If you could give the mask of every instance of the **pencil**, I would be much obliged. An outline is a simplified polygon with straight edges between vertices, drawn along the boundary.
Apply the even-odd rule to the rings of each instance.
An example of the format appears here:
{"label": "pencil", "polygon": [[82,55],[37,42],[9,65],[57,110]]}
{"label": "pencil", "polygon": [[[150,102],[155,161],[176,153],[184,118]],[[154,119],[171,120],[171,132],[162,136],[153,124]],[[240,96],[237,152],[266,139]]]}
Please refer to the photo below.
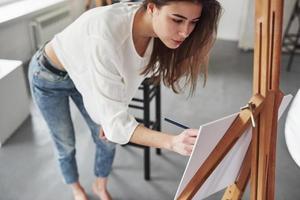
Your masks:
{"label": "pencil", "polygon": [[167,118],[164,118],[164,120],[172,124],[182,128],[185,129],[190,129],[190,128],[186,126],[172,120]]}

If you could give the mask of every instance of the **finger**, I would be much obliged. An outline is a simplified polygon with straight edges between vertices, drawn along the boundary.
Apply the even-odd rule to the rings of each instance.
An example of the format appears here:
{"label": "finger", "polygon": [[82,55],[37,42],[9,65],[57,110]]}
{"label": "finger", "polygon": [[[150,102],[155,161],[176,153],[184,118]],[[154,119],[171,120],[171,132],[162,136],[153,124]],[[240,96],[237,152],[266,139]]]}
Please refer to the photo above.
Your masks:
{"label": "finger", "polygon": [[197,137],[198,133],[198,129],[189,129],[188,128],[187,133],[189,136]]}
{"label": "finger", "polygon": [[104,136],[104,135],[100,130],[99,137],[101,140]]}
{"label": "finger", "polygon": [[107,138],[103,135],[100,135],[100,139],[105,139]]}
{"label": "finger", "polygon": [[106,142],[108,142],[108,140],[105,136],[101,136],[103,137],[100,137],[100,139]]}
{"label": "finger", "polygon": [[186,144],[194,145],[196,141],[196,137],[185,137],[183,142]]}
{"label": "finger", "polygon": [[186,147],[185,145],[185,150],[188,155],[190,155],[191,154],[193,149],[193,145],[187,145]]}
{"label": "finger", "polygon": [[101,127],[99,138],[103,140],[107,140],[107,139],[104,132],[102,128]]}

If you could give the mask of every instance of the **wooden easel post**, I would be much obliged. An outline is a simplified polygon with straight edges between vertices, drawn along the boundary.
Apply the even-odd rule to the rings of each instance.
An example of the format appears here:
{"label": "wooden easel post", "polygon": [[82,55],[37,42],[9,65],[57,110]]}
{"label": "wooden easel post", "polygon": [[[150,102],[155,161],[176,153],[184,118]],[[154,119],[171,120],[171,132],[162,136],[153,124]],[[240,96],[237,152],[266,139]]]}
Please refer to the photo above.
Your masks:
{"label": "wooden easel post", "polygon": [[253,96],[249,102],[253,107],[249,106],[249,110],[242,110],[225,134],[205,161],[187,185],[177,199],[183,200],[192,199],[195,194],[234,145],[239,138],[249,126],[251,117],[254,117],[256,122],[252,132],[252,141],[244,160],[240,173],[235,183],[227,189],[223,198],[225,200],[240,199],[248,181],[251,167],[251,200],[274,200],[275,174],[275,162],[276,146],[277,124],[278,109],[283,95],[279,89],[281,46],[283,0],[256,0],[255,13],[255,24],[256,36],[254,54]]}
{"label": "wooden easel post", "polygon": [[282,26],[283,4],[283,0],[268,0],[262,1],[256,0],[256,25],[255,23],[256,34],[254,62],[254,70],[253,93],[258,93],[269,100],[259,117],[257,130],[253,130],[253,146],[251,174],[251,200],[270,200],[274,199],[275,177],[275,163],[276,147],[277,125],[278,109],[283,95],[279,89],[281,50]]}

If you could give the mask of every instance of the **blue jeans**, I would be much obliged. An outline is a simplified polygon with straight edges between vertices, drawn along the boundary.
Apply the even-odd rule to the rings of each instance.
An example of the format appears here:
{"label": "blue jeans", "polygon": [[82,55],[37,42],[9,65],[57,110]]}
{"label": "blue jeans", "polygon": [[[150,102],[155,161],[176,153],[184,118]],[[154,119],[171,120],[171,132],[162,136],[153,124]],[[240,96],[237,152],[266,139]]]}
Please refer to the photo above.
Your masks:
{"label": "blue jeans", "polygon": [[109,142],[103,141],[99,138],[99,132],[100,126],[93,122],[84,107],[82,97],[81,95],[75,87],[74,84],[68,75],[64,77],[54,74],[42,65],[39,60],[42,50],[39,50],[32,58],[29,66],[29,70],[28,74],[32,96],[35,102],[42,114],[50,130],[51,137],[54,144],[58,161],[65,183],[70,184],[77,182],[79,177],[75,155],[76,154],[75,143],[75,135],[70,113],[69,96],[73,101],[79,110],[84,118],[91,132],[96,148],[94,168],[94,173],[96,177],[107,177],[110,173],[115,153],[115,144]]}

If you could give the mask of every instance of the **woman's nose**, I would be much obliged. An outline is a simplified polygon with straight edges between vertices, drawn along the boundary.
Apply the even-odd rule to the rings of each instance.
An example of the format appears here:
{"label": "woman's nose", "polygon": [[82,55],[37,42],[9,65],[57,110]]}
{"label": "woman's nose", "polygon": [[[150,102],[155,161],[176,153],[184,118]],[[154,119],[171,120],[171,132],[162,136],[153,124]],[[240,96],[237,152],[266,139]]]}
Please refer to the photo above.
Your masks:
{"label": "woman's nose", "polygon": [[188,37],[188,33],[185,31],[180,31],[179,33],[180,37],[187,38]]}
{"label": "woman's nose", "polygon": [[187,38],[189,34],[189,29],[188,25],[186,25],[182,26],[182,27],[179,31],[179,35],[184,38]]}

